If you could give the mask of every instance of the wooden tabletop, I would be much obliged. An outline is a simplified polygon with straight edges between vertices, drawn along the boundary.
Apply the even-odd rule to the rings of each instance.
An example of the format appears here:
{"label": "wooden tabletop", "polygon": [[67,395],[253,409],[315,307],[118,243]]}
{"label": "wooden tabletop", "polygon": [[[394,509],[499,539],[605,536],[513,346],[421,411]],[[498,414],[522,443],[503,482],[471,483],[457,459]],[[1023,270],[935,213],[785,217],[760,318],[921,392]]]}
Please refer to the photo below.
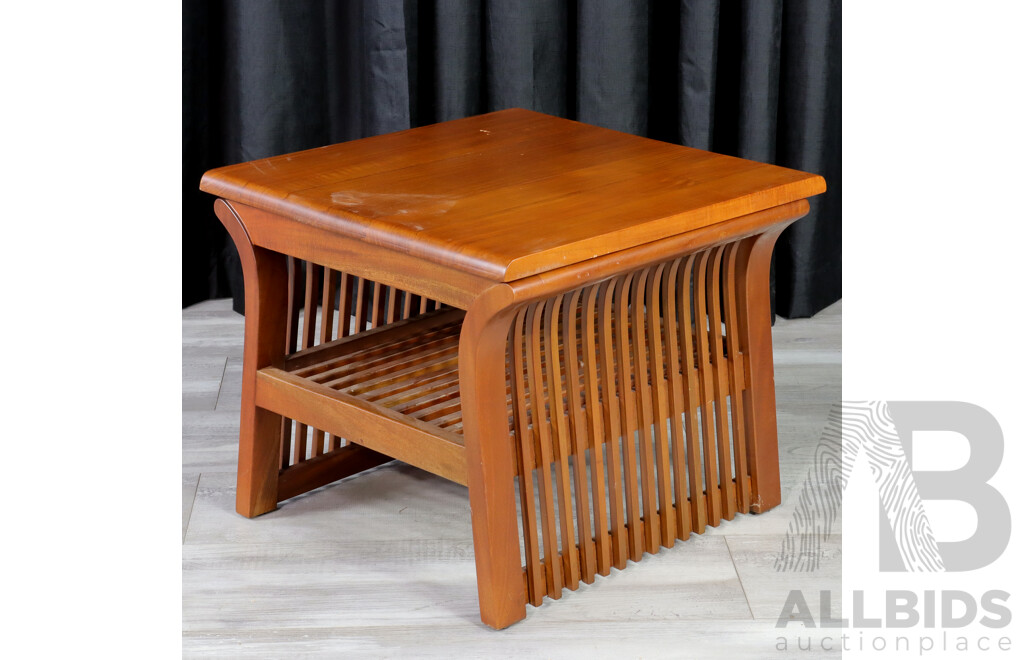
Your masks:
{"label": "wooden tabletop", "polygon": [[821,176],[643,138],[521,109],[512,109],[210,170],[201,180],[202,191],[498,281],[510,281],[819,194],[826,189]]}

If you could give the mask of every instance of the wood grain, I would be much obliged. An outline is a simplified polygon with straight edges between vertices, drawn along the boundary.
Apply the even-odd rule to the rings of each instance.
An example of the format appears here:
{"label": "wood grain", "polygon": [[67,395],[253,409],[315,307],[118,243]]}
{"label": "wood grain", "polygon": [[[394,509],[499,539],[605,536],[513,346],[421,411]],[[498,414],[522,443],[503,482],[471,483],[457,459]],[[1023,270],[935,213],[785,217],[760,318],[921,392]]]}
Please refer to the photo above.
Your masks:
{"label": "wood grain", "polygon": [[483,294],[467,312],[460,340],[459,355],[460,361],[459,374],[465,435],[465,457],[472,514],[474,546],[481,619],[487,625],[499,629],[525,618],[527,595],[520,562],[519,537],[514,488],[516,467],[508,431],[508,415],[506,393],[506,354],[514,308],[510,307],[511,292],[506,285],[498,285]]}
{"label": "wood grain", "polygon": [[286,327],[277,314],[286,305],[289,279],[287,263],[283,255],[271,252],[252,244],[241,220],[226,203],[217,202],[214,209],[237,246],[245,278],[251,284],[246,290],[246,315],[241,414],[239,442],[238,484],[235,509],[243,516],[252,517],[274,510],[277,504],[277,478],[281,460],[281,439],[282,418],[273,412],[256,406],[256,380],[258,369],[283,365],[285,352]]}
{"label": "wood grain", "polygon": [[823,193],[825,181],[819,176],[642,138],[521,109],[503,111],[211,170],[202,178],[201,189],[221,197],[266,210],[373,245],[393,247],[402,252],[498,281],[510,281],[597,256]]}

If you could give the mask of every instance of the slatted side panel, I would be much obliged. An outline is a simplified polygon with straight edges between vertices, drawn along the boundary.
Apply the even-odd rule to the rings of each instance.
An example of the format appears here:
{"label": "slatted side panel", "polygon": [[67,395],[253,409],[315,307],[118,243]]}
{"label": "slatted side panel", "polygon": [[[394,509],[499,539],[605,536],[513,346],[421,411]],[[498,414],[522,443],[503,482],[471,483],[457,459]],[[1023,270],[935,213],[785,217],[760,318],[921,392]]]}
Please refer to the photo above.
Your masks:
{"label": "slatted side panel", "polygon": [[571,589],[649,554],[750,509],[747,438],[742,401],[746,370],[739,330],[742,311],[736,295],[738,243],[732,243],[637,271],[523,307],[516,315],[509,337],[509,381],[512,440],[517,463],[526,585],[530,602],[539,606],[544,596],[559,599],[563,588]]}
{"label": "slatted side panel", "polygon": [[[403,290],[288,256],[289,292],[287,315],[286,354],[291,354],[304,349],[438,309],[441,305],[436,301]],[[345,444],[342,439],[293,420],[283,418],[281,434],[281,465],[283,469],[340,448]]]}

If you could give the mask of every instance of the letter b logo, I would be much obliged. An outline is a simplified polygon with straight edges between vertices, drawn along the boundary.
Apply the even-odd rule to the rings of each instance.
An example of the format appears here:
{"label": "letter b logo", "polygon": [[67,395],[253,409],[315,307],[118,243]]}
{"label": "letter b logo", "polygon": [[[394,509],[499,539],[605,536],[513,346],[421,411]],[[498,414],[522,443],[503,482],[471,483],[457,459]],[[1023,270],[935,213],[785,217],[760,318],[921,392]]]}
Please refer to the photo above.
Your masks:
{"label": "letter b logo", "polygon": [[[987,482],[996,472],[1001,462],[1004,448],[1002,431],[996,419],[982,407],[962,402],[890,401],[887,408],[906,458],[904,468],[914,484],[921,500],[953,500],[965,502],[975,510],[977,517],[977,529],[971,537],[957,542],[933,541],[945,571],[967,571],[981,568],[995,561],[1007,547],[1010,538],[1011,520],[1009,508],[1001,494]],[[965,465],[953,471],[912,471],[912,436],[915,431],[950,431],[962,435],[969,444],[969,459]],[[885,492],[881,492],[883,513],[880,522],[880,569],[884,571],[903,571],[908,570],[898,547],[905,546],[908,539],[897,541],[896,535],[919,535],[922,526],[911,515],[893,516],[891,509],[886,516]]]}

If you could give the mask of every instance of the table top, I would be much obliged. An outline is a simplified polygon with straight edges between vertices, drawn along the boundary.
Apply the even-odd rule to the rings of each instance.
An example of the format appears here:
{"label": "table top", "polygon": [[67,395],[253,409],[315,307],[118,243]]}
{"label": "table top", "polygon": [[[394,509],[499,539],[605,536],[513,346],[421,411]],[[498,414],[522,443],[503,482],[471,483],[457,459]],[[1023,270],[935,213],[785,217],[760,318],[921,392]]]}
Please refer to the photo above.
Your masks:
{"label": "table top", "polygon": [[821,176],[648,139],[521,109],[512,109],[215,169],[205,173],[200,186],[204,191],[324,229],[499,281],[510,281],[816,195],[826,190]]}

